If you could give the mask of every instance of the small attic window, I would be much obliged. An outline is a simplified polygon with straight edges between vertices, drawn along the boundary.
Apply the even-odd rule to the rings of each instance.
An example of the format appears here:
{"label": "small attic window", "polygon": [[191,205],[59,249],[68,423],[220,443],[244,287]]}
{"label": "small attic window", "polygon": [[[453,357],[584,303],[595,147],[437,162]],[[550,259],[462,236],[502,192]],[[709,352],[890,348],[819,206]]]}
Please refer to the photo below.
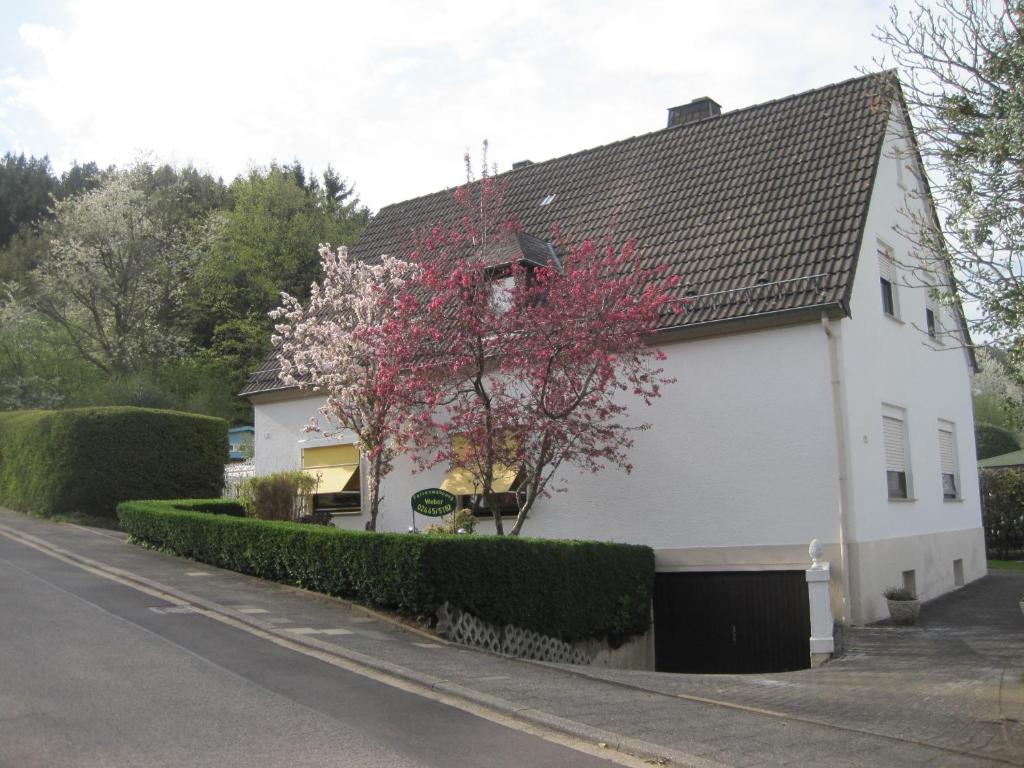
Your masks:
{"label": "small attic window", "polygon": [[548,195],[541,201],[540,205],[541,207],[546,206],[550,204],[555,200],[556,195],[557,194],[553,193]]}

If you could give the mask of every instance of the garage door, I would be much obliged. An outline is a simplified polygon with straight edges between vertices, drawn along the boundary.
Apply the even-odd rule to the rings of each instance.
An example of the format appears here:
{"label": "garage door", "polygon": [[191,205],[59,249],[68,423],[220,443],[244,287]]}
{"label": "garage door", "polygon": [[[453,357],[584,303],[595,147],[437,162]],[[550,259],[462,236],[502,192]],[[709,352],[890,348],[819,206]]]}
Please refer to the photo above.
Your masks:
{"label": "garage door", "polygon": [[809,667],[810,622],[807,589],[803,571],[656,573],[654,598],[656,665],[657,671],[736,673],[787,671]]}

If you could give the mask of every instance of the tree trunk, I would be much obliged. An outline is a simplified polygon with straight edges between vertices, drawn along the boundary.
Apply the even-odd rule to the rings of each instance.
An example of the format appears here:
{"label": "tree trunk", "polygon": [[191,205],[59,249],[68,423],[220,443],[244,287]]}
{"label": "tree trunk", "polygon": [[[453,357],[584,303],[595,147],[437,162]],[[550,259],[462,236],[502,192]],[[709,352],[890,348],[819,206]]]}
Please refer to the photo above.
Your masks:
{"label": "tree trunk", "polygon": [[368,463],[368,475],[367,482],[370,499],[369,500],[369,508],[370,518],[366,525],[366,531],[376,531],[376,524],[379,511],[380,497],[380,487],[381,479],[380,472],[381,458],[378,456]]}

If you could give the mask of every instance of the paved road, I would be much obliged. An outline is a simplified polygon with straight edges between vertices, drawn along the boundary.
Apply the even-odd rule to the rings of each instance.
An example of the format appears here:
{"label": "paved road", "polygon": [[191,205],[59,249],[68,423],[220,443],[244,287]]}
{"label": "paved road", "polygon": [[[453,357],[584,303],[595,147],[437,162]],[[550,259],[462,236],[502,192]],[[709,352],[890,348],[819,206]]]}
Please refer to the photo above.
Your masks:
{"label": "paved road", "polygon": [[606,766],[610,763],[347,671],[236,629],[196,612],[180,612],[173,605],[0,537],[0,766],[31,768],[35,766],[207,766],[230,767],[301,766]]}
{"label": "paved road", "polygon": [[[924,606],[919,627],[869,627],[850,630],[847,656],[821,669],[775,675],[675,675],[547,665],[511,659],[445,643],[434,635],[349,603],[123,543],[121,534],[42,520],[0,509],[0,543],[25,544],[123,579],[179,604],[191,606],[291,646],[297,645],[375,675],[444,697],[461,710],[482,711],[497,722],[562,734],[600,756],[644,765],[622,753],[668,758],[672,765],[706,768],[773,768],[825,764],[832,768],[870,768],[893,765],[909,768],[976,768],[1024,764],[1024,622],[1015,603],[1024,579],[992,576]],[[0,768],[6,768],[3,711],[5,633],[9,612],[4,595],[6,572],[0,569]],[[397,721],[398,736],[365,730],[367,740],[401,752],[405,721]],[[454,766],[488,765],[495,758],[487,748],[465,756],[443,756]],[[264,739],[264,731],[237,713],[233,740]],[[202,616],[149,612],[172,626],[191,627]],[[354,764],[373,765],[373,758],[349,748]],[[256,681],[294,703],[294,692]],[[522,765],[544,764],[525,751],[515,762]],[[275,755],[269,750],[251,765],[274,764]],[[212,705],[210,714],[227,718],[233,709]],[[206,659],[237,672],[222,644],[228,659]],[[81,765],[78,755],[57,764]],[[275,731],[271,746],[287,741]],[[296,765],[317,758],[298,754]],[[141,758],[127,761],[144,766],[153,761]],[[146,609],[161,601],[141,598]],[[449,728],[448,717],[436,730]]]}

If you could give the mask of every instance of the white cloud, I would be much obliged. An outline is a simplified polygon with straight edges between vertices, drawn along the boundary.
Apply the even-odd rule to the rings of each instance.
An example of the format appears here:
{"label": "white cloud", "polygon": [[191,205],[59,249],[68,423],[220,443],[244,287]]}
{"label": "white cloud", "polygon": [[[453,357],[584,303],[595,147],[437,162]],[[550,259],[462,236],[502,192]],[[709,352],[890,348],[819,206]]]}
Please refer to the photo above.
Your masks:
{"label": "white cloud", "polygon": [[[524,0],[482,3],[454,0],[403,3],[271,2],[115,2],[76,0],[67,4],[67,23],[58,28],[27,21],[19,28],[21,44],[42,62],[0,80],[0,141],[51,155],[57,168],[75,158],[124,163],[144,148],[172,162],[191,161],[230,178],[254,162],[299,160],[318,169],[330,163],[358,184],[365,200],[375,207],[461,181],[461,152],[488,137],[501,168],[526,157],[539,160],[661,127],[667,107],[707,94],[732,109],[853,76],[877,52],[869,33],[885,12],[877,3],[837,5],[826,13],[812,0],[700,4],[656,0],[628,3]],[[37,147],[41,135],[55,144]]]}

